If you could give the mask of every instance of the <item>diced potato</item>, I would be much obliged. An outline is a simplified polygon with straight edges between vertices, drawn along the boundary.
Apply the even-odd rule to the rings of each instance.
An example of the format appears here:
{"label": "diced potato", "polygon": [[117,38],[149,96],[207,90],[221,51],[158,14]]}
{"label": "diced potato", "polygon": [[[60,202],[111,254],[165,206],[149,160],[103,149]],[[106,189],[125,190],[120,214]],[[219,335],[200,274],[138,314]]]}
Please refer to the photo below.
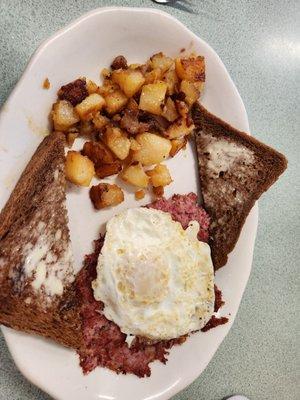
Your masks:
{"label": "diced potato", "polygon": [[182,80],[180,84],[180,91],[184,93],[185,95],[185,100],[190,107],[198,100],[199,96],[199,92],[194,83],[190,82],[186,80]]}
{"label": "diced potato", "polygon": [[149,182],[149,178],[148,176],[143,169],[141,163],[137,162],[135,162],[124,169],[121,175],[122,180],[123,180],[128,183],[138,187],[146,188],[147,187]]}
{"label": "diced potato", "polygon": [[65,100],[60,100],[53,104],[52,117],[54,125],[54,129],[58,131],[67,131],[68,129],[79,121],[79,118],[72,105],[72,104]]}
{"label": "diced potato", "polygon": [[134,98],[130,98],[128,101],[126,108],[127,109],[131,110],[132,111],[137,111],[138,113],[138,104],[135,100]]}
{"label": "diced potato", "polygon": [[112,152],[121,160],[123,160],[128,156],[130,148],[131,143],[127,136],[121,129],[116,127],[108,126],[106,130],[103,138],[105,143]]}
{"label": "diced potato", "polygon": [[133,137],[131,137],[129,138],[130,142],[130,149],[135,151],[140,150],[141,146]]}
{"label": "diced potato", "polygon": [[78,135],[78,133],[76,132],[68,132],[66,136],[67,145],[71,148],[74,142]]}
{"label": "diced potato", "polygon": [[163,73],[169,69],[173,64],[174,62],[172,58],[166,56],[161,52],[154,55],[150,58],[152,68],[154,69],[159,68]]}
{"label": "diced potato", "polygon": [[179,116],[174,102],[169,96],[167,99],[161,115],[169,121],[172,122],[176,120]]}
{"label": "diced potato", "polygon": [[105,143],[99,142],[98,142],[89,141],[85,142],[81,153],[86,156],[91,160],[92,160],[95,165],[98,164],[110,164],[114,162],[115,161],[115,157],[111,151],[103,144]]}
{"label": "diced potato", "polygon": [[145,191],[141,189],[141,190],[136,191],[135,194],[135,198],[136,200],[140,200],[144,198],[145,196]]}
{"label": "diced potato", "polygon": [[172,181],[169,171],[166,165],[158,164],[153,168],[153,169],[146,172],[146,174],[150,177],[150,181],[153,186],[155,187],[164,186],[162,187],[169,185]]}
{"label": "diced potato", "polygon": [[134,152],[130,151],[127,157],[125,158],[127,159],[122,160],[124,166],[127,165],[129,165],[133,163],[134,162],[135,162],[132,157],[132,153]]}
{"label": "diced potato", "polygon": [[136,137],[137,142],[142,146],[139,150],[134,151],[132,156],[134,161],[140,162],[144,165],[147,166],[159,163],[166,159],[169,155],[171,148],[171,142],[167,139],[152,133],[144,132],[146,133],[138,134]]}
{"label": "diced potato", "polygon": [[92,94],[91,94],[87,97],[80,103],[76,105],[75,109],[79,116],[81,120],[88,120],[92,119],[96,112],[102,109],[105,105],[105,101],[103,97],[99,94],[98,93],[94,93]]}
{"label": "diced potato", "polygon": [[86,83],[86,87],[89,94],[92,94],[97,92],[98,90],[98,86],[95,82],[91,80],[87,80]]}
{"label": "diced potato", "polygon": [[103,85],[99,87],[98,92],[104,97],[108,95],[108,94],[120,89],[118,85],[110,80],[112,79],[107,78],[106,80],[105,78]]}
{"label": "diced potato", "polygon": [[146,73],[146,72],[150,70],[151,69],[150,64],[150,60],[148,60],[143,64],[142,64],[137,68],[143,75],[144,77]]}
{"label": "diced potato", "polygon": [[45,79],[42,86],[44,90],[45,88],[47,91],[50,87],[50,82],[48,78],[45,78]]}
{"label": "diced potato", "polygon": [[196,88],[199,92],[200,93],[202,93],[204,89],[205,83],[205,81],[199,81],[197,82],[193,82]]}
{"label": "diced potato", "polygon": [[186,147],[187,141],[186,137],[182,137],[184,138],[180,138],[171,140],[172,147],[170,152],[170,156],[173,157],[182,149]]}
{"label": "diced potato", "polygon": [[109,123],[109,119],[103,115],[100,114],[100,112],[97,112],[92,121],[95,127],[96,128],[100,130],[102,129]]}
{"label": "diced potato", "polygon": [[108,68],[103,68],[101,71],[101,76],[104,78],[106,78],[110,76],[111,72]]}
{"label": "diced potato", "polygon": [[184,101],[177,101],[179,100],[175,101],[176,108],[178,113],[181,117],[186,118],[188,114],[189,110],[189,109],[187,105]]}
{"label": "diced potato", "polygon": [[177,58],[175,61],[175,66],[176,72],[178,76],[181,80],[186,80],[192,82],[199,82],[201,83],[205,81],[205,59],[201,55],[196,57],[182,58]]}
{"label": "diced potato", "polygon": [[175,69],[174,71],[173,69],[166,72],[163,78],[163,81],[166,82],[168,88],[167,89],[168,96],[174,94],[175,90],[178,85],[178,79]]}
{"label": "diced potato", "polygon": [[188,120],[184,118],[180,118],[173,122],[167,129],[165,133],[168,138],[171,139],[179,138],[185,136],[189,135],[194,129],[195,128],[194,124],[189,125],[188,127],[187,121]]}
{"label": "diced potato", "polygon": [[153,192],[155,196],[159,198],[163,196],[164,194],[164,187],[160,186],[156,187],[153,187]]}
{"label": "diced potato", "polygon": [[122,165],[120,161],[117,160],[110,164],[99,164],[95,166],[95,172],[97,177],[101,179],[102,179],[109,176],[114,175],[118,173],[122,170]]}
{"label": "diced potato", "polygon": [[94,133],[95,129],[94,124],[93,125],[92,121],[81,121],[79,128],[80,135],[85,136],[90,136]]}
{"label": "diced potato", "polygon": [[162,73],[161,69],[157,68],[151,71],[146,73],[145,76],[145,84],[151,84],[156,82],[162,78]]}
{"label": "diced potato", "polygon": [[113,184],[103,183],[91,187],[90,192],[90,197],[93,204],[96,209],[100,209],[111,206],[115,206],[119,204],[124,201],[124,194],[122,190],[117,185]]}
{"label": "diced potato", "polygon": [[140,67],[142,65],[138,63],[132,63],[134,64],[130,64],[128,68],[131,69],[136,69]]}
{"label": "diced potato", "polygon": [[84,186],[89,186],[90,183],[95,173],[94,166],[93,162],[87,157],[83,155],[76,151],[68,151],[66,158],[65,169],[66,179],[73,183],[77,185]]}
{"label": "diced potato", "polygon": [[106,105],[105,108],[109,114],[114,114],[121,110],[126,104],[128,100],[124,93],[120,90],[117,90],[110,93],[105,96]]}
{"label": "diced potato", "polygon": [[167,85],[164,81],[146,85],[143,86],[140,98],[139,107],[141,109],[157,115],[161,115],[164,101],[167,89]]}
{"label": "diced potato", "polygon": [[111,121],[117,122],[118,123],[120,122],[122,117],[121,116],[120,114],[116,114],[111,117]]}
{"label": "diced potato", "polygon": [[112,78],[113,82],[117,83],[128,98],[134,96],[140,89],[144,83],[145,79],[143,75],[139,70],[133,69],[129,69],[125,70],[116,70],[112,72]]}

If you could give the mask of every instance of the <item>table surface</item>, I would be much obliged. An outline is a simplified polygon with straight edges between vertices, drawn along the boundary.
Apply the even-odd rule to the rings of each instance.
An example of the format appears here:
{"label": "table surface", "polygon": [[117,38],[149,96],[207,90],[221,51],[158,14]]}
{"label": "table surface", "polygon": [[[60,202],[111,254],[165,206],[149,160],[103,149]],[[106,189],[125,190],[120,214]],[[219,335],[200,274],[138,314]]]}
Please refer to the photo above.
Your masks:
{"label": "table surface", "polygon": [[[278,399],[292,400],[300,398],[300,371],[299,336],[299,277],[298,268],[300,263],[299,166],[300,141],[299,137],[300,113],[298,96],[300,71],[300,9],[298,0],[248,0],[192,1],[196,15],[181,10],[155,4],[150,1],[136,1],[56,0],[50,1],[0,0],[0,105],[4,102],[21,75],[30,56],[41,41],[80,15],[99,6],[112,5],[157,7],[171,13],[214,48],[224,62],[242,97],[248,113],[251,130],[256,137],[283,152],[289,160],[289,166],[284,175],[259,202],[260,209],[259,226],[251,275],[234,325],[207,368],[195,382],[176,396],[172,400],[219,400],[233,393],[245,394],[251,399],[273,400]],[[9,354],[3,338],[0,333],[0,399],[47,400],[51,399],[24,379],[17,370]]]}

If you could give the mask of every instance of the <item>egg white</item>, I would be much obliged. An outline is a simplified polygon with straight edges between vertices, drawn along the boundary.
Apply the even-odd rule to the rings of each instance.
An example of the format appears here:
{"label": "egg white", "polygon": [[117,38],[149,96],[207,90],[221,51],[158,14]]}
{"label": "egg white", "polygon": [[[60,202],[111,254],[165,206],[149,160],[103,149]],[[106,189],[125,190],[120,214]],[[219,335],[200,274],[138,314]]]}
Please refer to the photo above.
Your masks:
{"label": "egg white", "polygon": [[173,221],[170,214],[158,210],[143,208],[136,208],[124,211],[111,219],[107,224],[105,240],[98,260],[97,271],[97,278],[93,281],[94,297],[104,303],[104,315],[110,320],[114,321],[124,333],[141,336],[153,340],[165,340],[178,337],[202,328],[210,318],[213,313],[214,305],[214,273],[208,244],[198,241],[197,234],[199,227],[198,222],[193,221],[185,231],[180,223]]}

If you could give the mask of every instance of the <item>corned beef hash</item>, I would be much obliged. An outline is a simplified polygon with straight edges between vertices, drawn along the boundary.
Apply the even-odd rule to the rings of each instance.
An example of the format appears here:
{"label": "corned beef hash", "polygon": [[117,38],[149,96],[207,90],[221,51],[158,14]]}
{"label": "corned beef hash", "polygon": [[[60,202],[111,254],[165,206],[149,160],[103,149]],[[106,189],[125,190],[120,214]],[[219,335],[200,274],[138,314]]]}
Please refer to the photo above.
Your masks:
{"label": "corned beef hash", "polygon": [[95,252],[85,258],[85,266],[78,281],[78,286],[83,298],[81,313],[83,321],[83,344],[78,351],[82,368],[85,373],[89,372],[97,366],[107,367],[117,372],[133,373],[141,377],[150,375],[149,363],[155,360],[165,363],[168,351],[174,344],[182,344],[190,333],[201,329],[205,331],[228,321],[226,317],[218,318],[215,314],[223,304],[220,291],[214,285],[214,276],[208,243],[195,238],[208,238],[209,217],[202,207],[197,205],[197,196],[193,193],[186,195],[175,195],[169,200],[163,199],[155,201],[144,208],[129,209],[119,214],[108,222],[105,236],[95,242]]}

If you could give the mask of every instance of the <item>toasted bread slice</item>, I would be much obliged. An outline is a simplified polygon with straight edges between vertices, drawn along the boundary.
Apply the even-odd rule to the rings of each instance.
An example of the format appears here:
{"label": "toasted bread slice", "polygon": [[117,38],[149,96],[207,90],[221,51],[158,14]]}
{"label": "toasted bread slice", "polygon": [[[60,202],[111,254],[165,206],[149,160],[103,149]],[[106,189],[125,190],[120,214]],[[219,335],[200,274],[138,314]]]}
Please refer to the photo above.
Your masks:
{"label": "toasted bread slice", "polygon": [[22,174],[0,216],[0,323],[19,330],[35,333],[52,339],[64,345],[77,348],[80,344],[80,333],[79,300],[74,287],[75,273],[69,233],[66,205],[64,165],[64,135],[60,133],[53,133],[45,138],[40,145]]}
{"label": "toasted bread slice", "polygon": [[205,208],[211,216],[210,237],[210,242],[215,270],[225,265],[229,254],[233,249],[237,241],[246,218],[257,199],[274,183],[287,167],[287,160],[283,155],[245,133],[239,131],[210,113],[202,105],[198,104],[194,107],[193,117],[196,127],[195,136],[199,167],[201,189]]}

